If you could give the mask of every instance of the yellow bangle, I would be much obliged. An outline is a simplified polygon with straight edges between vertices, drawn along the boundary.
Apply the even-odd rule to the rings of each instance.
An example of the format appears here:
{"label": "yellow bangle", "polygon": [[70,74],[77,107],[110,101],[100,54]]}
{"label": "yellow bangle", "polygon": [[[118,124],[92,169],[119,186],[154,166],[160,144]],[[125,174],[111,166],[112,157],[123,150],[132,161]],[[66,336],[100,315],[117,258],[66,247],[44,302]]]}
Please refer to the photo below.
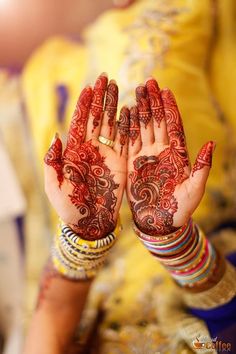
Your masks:
{"label": "yellow bangle", "polygon": [[121,230],[121,224],[119,216],[118,219],[115,230],[104,238],[94,241],[84,240],[72,231],[70,227],[62,223],[60,232],[58,232],[54,241],[54,245],[51,252],[53,264],[56,270],[61,274],[71,279],[88,279],[94,277],[104,263],[107,253],[114,244]]}

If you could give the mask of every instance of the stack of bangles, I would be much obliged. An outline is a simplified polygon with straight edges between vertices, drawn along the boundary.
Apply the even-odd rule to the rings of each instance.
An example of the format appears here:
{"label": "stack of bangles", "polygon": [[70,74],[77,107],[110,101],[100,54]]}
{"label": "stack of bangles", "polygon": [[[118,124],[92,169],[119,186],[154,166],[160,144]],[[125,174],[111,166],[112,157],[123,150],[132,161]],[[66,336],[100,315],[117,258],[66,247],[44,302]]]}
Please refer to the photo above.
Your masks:
{"label": "stack of bangles", "polygon": [[85,240],[72,231],[70,227],[64,224],[60,224],[60,232],[56,235],[51,253],[54,267],[59,273],[67,278],[77,280],[85,280],[93,278],[104,263],[108,252],[114,244],[121,229],[119,218],[115,230],[102,239],[91,241]]}
{"label": "stack of bangles", "polygon": [[153,255],[162,263],[179,285],[183,287],[191,287],[205,283],[211,276],[215,270],[217,255],[214,248],[197,225],[193,223],[192,218],[190,221],[171,234],[163,236],[152,236],[142,233],[134,224],[134,229],[140,240],[149,251]]}

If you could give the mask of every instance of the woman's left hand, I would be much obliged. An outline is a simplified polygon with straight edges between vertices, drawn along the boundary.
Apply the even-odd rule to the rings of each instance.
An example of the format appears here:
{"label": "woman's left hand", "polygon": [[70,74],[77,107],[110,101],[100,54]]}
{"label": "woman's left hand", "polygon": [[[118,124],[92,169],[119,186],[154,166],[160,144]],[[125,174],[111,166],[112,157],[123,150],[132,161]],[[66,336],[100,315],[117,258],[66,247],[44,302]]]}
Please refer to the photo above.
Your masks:
{"label": "woman's left hand", "polygon": [[154,79],[149,79],[145,85],[140,85],[136,90],[137,106],[131,108],[130,115],[130,133],[128,162],[127,194],[135,223],[142,232],[152,235],[164,235],[170,233],[188,221],[194,211],[198,206],[203,196],[211,165],[214,142],[207,142],[200,150],[192,170],[189,160],[181,117],[173,94],[169,89],[161,90]]}
{"label": "woman's left hand", "polygon": [[103,238],[115,229],[126,181],[127,152],[129,124],[129,110],[125,107],[121,108],[120,119],[116,124],[116,116],[118,97],[118,87],[113,79],[108,85],[108,77],[102,73],[95,83],[94,89],[87,87],[81,92],[70,127],[64,152],[60,138],[56,136],[45,157],[45,190],[52,205],[62,220],[84,239],[93,240]]}

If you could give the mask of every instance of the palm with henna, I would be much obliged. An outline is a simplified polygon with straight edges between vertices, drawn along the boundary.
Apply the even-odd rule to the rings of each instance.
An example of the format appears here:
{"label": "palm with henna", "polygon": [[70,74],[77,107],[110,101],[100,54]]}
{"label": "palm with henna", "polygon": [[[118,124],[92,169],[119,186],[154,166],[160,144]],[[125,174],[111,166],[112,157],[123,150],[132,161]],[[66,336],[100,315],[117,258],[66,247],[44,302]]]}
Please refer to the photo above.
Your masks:
{"label": "palm with henna", "polygon": [[[50,201],[60,218],[78,234],[85,239],[92,240],[99,239],[105,236],[115,228],[126,182],[126,174],[129,121],[129,110],[125,107],[121,108],[120,118],[117,125],[116,116],[118,97],[118,88],[114,79],[109,82],[106,74],[100,74],[93,88],[89,86],[82,91],[77,103],[68,134],[67,142],[64,152],[61,140],[57,133],[45,157],[45,190]],[[113,147],[100,142],[99,135],[108,140],[114,141]]]}
{"label": "palm with henna", "polygon": [[170,233],[187,222],[202,199],[211,166],[214,142],[207,142],[200,150],[192,169],[189,160],[181,117],[173,93],[168,89],[161,90],[154,78],[149,78],[145,85],[138,86],[136,90],[137,105],[130,109],[130,122],[128,164],[127,195],[136,226],[143,232],[150,235],[164,235]]}

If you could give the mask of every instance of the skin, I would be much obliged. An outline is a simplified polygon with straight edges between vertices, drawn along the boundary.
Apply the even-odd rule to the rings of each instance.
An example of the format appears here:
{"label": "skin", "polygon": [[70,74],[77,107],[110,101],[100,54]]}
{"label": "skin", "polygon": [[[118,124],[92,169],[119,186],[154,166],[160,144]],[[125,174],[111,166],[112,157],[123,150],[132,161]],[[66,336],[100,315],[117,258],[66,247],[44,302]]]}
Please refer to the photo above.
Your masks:
{"label": "skin", "polygon": [[[86,239],[100,239],[115,228],[122,198],[126,183],[126,161],[128,145],[129,117],[129,111],[125,106],[121,109],[119,122],[116,124],[116,116],[118,97],[118,88],[114,80],[108,81],[107,75],[103,72],[97,80],[93,88],[89,86],[83,90],[78,101],[68,134],[67,143],[64,152],[60,138],[56,135],[45,157],[45,189],[48,197],[61,219],[72,227],[74,231],[78,233]],[[90,286],[92,281],[84,281],[76,282],[62,277],[54,270],[50,260],[42,275],[38,303],[30,327],[25,345],[24,354],[42,354],[42,348],[34,344],[43,342],[44,354],[55,354],[62,353],[69,342],[76,326],[80,319]],[[100,135],[115,142],[113,148],[100,143],[97,139]],[[101,215],[101,219],[97,215]]]}
{"label": "skin", "polygon": [[[168,90],[160,90],[155,79],[149,79],[146,84],[138,87],[136,91],[137,105],[130,110],[126,107],[122,108],[118,125],[115,121],[118,89],[114,81],[108,82],[106,74],[102,74],[96,82],[94,88],[88,87],[82,91],[73,116],[66,146],[64,151],[59,137],[56,135],[45,157],[45,188],[48,198],[62,220],[69,225],[85,239],[98,239],[104,236],[115,227],[125,186],[135,222],[140,229],[151,234],[165,234],[182,225],[187,221],[200,202],[210,169],[214,144],[210,141],[202,147],[191,170],[189,161],[181,118],[172,93]],[[42,350],[41,346],[34,343],[42,343],[44,354],[62,354],[69,343],[82,313],[92,281],[73,281],[64,278],[57,273],[49,260],[42,276],[38,302],[30,327],[23,354],[41,354]],[[100,143],[97,138],[101,135],[114,141],[113,148]],[[107,216],[108,230],[96,216],[100,213]],[[104,183],[109,186],[107,196],[96,186]],[[89,230],[90,220],[94,220],[93,228]],[[97,167],[100,173],[94,173],[93,164]]]}
{"label": "skin", "polygon": [[173,94],[167,89],[161,91],[155,79],[149,78],[145,85],[138,86],[136,90],[137,105],[131,108],[130,136],[128,158],[127,195],[135,223],[142,232],[152,235],[164,235],[170,233],[187,222],[202,199],[211,166],[214,143],[210,141],[201,148],[192,169],[189,160],[181,117]]}
{"label": "skin", "polygon": [[[129,122],[129,111],[125,106],[121,110],[118,126],[116,122],[116,114],[118,98],[118,88],[115,81],[110,81],[109,86],[106,74],[101,74],[97,80],[93,89],[89,86],[83,90],[78,101],[69,131],[66,148],[63,153],[62,143],[57,135],[45,157],[45,188],[48,197],[60,218],[82,237],[89,240],[101,239],[115,228],[126,182],[126,162]],[[97,141],[100,135],[115,142],[113,149]]]}

